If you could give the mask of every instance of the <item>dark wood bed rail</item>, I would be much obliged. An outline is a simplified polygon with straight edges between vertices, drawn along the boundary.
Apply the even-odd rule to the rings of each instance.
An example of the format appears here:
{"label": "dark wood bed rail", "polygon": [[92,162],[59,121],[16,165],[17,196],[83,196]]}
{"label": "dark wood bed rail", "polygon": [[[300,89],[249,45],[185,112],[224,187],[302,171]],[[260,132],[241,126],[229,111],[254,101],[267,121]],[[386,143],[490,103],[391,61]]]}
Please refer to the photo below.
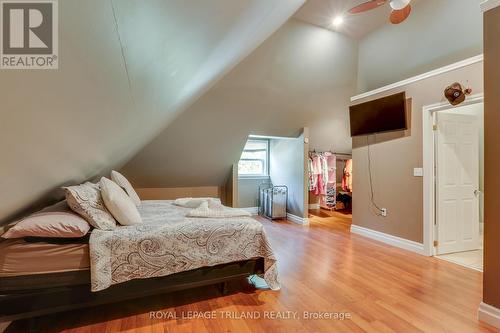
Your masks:
{"label": "dark wood bed rail", "polygon": [[255,274],[262,274],[264,270],[263,258],[259,258],[208,267],[204,267],[197,269],[178,273],[162,277],[134,280],[112,286],[100,292],[91,292],[89,283],[79,285],[37,289],[8,291],[0,293],[0,322],[29,318],[81,308],[148,296],[166,293],[208,285],[223,283],[231,280],[243,278]]}

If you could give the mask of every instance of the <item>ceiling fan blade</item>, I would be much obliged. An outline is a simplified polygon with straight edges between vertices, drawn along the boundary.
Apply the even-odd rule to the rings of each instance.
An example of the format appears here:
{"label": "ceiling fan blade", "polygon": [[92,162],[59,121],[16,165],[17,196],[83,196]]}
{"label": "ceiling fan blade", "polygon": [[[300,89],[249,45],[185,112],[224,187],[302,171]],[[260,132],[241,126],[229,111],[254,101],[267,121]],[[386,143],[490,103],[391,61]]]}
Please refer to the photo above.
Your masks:
{"label": "ceiling fan blade", "polygon": [[374,9],[387,3],[388,0],[371,0],[366,2],[365,2],[358,5],[350,9],[349,12],[351,14],[356,14],[368,11]]}
{"label": "ceiling fan blade", "polygon": [[399,24],[406,20],[410,14],[411,12],[411,5],[407,5],[407,6],[400,10],[393,10],[390,15],[390,22],[393,24]]}

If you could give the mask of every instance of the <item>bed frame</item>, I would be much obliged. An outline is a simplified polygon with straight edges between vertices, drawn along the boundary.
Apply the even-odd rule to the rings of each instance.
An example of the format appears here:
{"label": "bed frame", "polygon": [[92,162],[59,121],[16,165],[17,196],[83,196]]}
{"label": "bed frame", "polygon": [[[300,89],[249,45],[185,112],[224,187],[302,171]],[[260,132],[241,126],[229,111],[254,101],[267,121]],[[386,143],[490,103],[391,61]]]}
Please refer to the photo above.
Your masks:
{"label": "bed frame", "polygon": [[[262,258],[253,259],[197,269],[178,273],[162,277],[134,280],[112,286],[102,291],[96,292],[91,292],[89,283],[70,286],[48,287],[37,289],[2,291],[0,295],[0,322],[29,318],[86,307],[160,294],[197,287],[216,284],[220,284],[221,292],[225,294],[225,285],[228,281],[247,277],[254,274],[262,274],[264,270],[264,262]],[[57,280],[57,274],[53,275]]]}

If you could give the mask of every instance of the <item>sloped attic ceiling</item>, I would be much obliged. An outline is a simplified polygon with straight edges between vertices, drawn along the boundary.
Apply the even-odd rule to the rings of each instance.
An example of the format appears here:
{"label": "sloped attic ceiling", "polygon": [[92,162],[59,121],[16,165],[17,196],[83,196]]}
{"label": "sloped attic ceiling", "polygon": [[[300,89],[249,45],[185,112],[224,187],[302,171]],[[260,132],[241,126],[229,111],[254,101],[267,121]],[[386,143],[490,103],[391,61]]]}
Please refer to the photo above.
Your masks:
{"label": "sloped attic ceiling", "polygon": [[59,70],[5,70],[0,72],[0,99],[1,103],[0,144],[2,159],[0,166],[0,221],[4,222],[17,213],[42,198],[47,198],[60,185],[77,183],[104,173],[114,167],[120,166],[156,135],[181,111],[200,95],[218,78],[230,69],[287,20],[302,4],[304,0],[213,0],[209,1],[185,0],[152,0],[144,1],[122,0],[59,0]]}
{"label": "sloped attic ceiling", "polygon": [[224,184],[233,163],[237,163],[244,145],[249,134],[296,137],[304,126],[310,128],[310,149],[350,152],[351,146],[348,124],[348,113],[349,97],[355,93],[357,66],[357,42],[343,35],[292,19],[285,24],[168,126],[165,130],[139,152],[122,170],[135,186],[145,188],[200,186],[219,186]]}

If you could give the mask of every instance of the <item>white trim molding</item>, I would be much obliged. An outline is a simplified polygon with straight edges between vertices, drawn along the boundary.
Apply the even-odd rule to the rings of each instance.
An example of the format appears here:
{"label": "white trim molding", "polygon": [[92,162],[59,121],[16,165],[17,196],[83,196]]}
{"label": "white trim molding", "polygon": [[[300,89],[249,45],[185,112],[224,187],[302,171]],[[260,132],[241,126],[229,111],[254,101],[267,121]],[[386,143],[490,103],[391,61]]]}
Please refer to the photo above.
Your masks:
{"label": "white trim molding", "polygon": [[[287,220],[288,220],[294,223],[302,225],[307,225],[309,224],[309,220],[308,218],[304,218],[288,213],[287,214]],[[254,216],[258,215],[258,207],[244,207],[240,208],[237,208],[248,212]]]}
{"label": "white trim molding", "polygon": [[298,224],[303,225],[307,225],[309,224],[309,220],[310,219],[301,217],[288,213],[287,214],[287,219],[292,222]]}
{"label": "white trim molding", "polygon": [[351,102],[357,101],[365,98],[385,92],[420,81],[429,78],[442,74],[464,67],[469,66],[476,63],[482,62],[484,58],[483,54],[482,54],[448,65],[413,77],[373,90],[351,97]]}
{"label": "white trim molding", "polygon": [[435,197],[435,189],[434,185],[435,181],[434,169],[435,161],[433,122],[433,114],[436,112],[484,102],[484,93],[479,93],[468,97],[463,103],[453,107],[449,102],[441,102],[423,107],[422,118],[423,162],[423,237],[425,254],[432,257],[435,253],[433,244],[435,236]]}
{"label": "white trim molding", "polygon": [[308,207],[310,210],[315,210],[320,209],[320,204],[318,203],[313,203],[315,204],[309,204]]}
{"label": "white trim molding", "polygon": [[395,236],[384,233],[370,229],[359,226],[353,224],[351,227],[351,233],[357,234],[369,238],[382,242],[389,245],[393,246],[423,255],[425,255],[424,250],[423,244]]}
{"label": "white trim molding", "polygon": [[253,216],[258,215],[258,207],[244,207],[242,208],[238,208],[240,209],[248,212]]}
{"label": "white trim molding", "polygon": [[500,6],[500,0],[484,0],[480,5],[482,11],[485,12]]}
{"label": "white trim molding", "polygon": [[500,329],[500,309],[482,302],[481,302],[479,306],[478,313],[478,317],[479,321],[483,322]]}

